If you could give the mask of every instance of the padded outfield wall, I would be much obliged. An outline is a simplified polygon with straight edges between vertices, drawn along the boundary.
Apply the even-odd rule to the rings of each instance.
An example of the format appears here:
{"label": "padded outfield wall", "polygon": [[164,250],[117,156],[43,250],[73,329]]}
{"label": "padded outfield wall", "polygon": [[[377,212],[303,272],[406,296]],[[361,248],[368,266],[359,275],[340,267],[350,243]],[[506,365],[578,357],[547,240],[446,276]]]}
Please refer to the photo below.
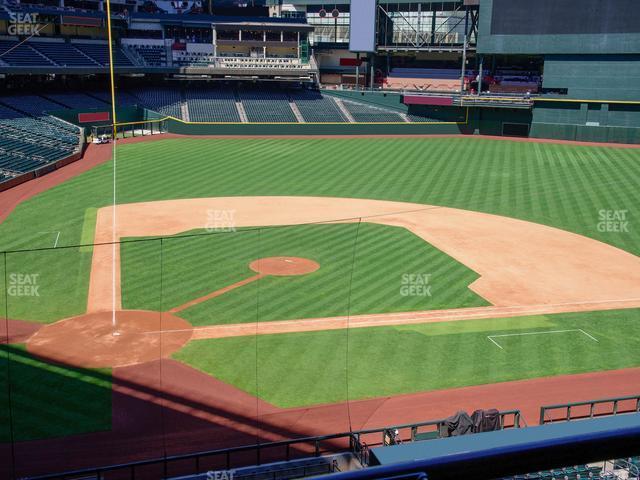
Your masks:
{"label": "padded outfield wall", "polygon": [[261,136],[330,135],[448,135],[462,134],[471,135],[476,134],[502,136],[505,124],[530,124],[530,137],[577,141],[624,143],[640,143],[640,128],[610,127],[595,127],[569,123],[559,124],[540,121],[549,112],[541,113],[546,109],[537,107],[532,111],[497,109],[469,109],[469,118],[467,123],[453,124],[384,123],[370,124],[365,123],[315,124],[223,124],[187,123],[170,118],[166,122],[168,132],[183,135]]}

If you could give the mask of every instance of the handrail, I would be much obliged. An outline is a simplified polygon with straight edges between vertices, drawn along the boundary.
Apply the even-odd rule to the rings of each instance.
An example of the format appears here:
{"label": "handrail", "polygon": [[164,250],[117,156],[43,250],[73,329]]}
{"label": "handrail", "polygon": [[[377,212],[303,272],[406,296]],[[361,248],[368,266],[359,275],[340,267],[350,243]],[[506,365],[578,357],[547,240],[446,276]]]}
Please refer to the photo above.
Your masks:
{"label": "handrail", "polygon": [[[38,480],[69,479],[82,476],[94,476],[98,479],[104,478],[104,474],[117,471],[129,470],[131,480],[136,478],[136,469],[153,465],[162,465],[163,471],[167,474],[169,463],[194,460],[194,474],[202,473],[200,467],[200,462],[203,458],[224,456],[226,470],[232,469],[231,454],[254,451],[256,455],[256,466],[261,464],[261,451],[278,447],[285,447],[284,461],[291,460],[291,447],[295,445],[313,444],[313,456],[320,456],[322,452],[321,443],[331,440],[349,439],[349,450],[357,455],[367,456],[367,452],[371,445],[360,440],[363,435],[382,433],[382,441],[372,445],[384,445],[384,433],[390,429],[403,429],[442,424],[446,419],[440,419],[431,421],[403,424],[379,428],[364,429],[356,431],[309,437],[222,449],[170,456],[148,460],[68,471],[59,473],[28,477],[29,480]],[[520,410],[499,411],[501,428],[519,428],[521,416]],[[511,415],[515,416],[513,424],[504,425],[504,418]]]}
{"label": "handrail", "polygon": [[[548,423],[552,423],[556,421],[568,421],[577,419],[592,418],[603,416],[614,415],[625,413],[635,413],[640,412],[640,394],[628,396],[607,398],[576,402],[548,405],[540,407],[540,411],[539,424],[542,425]],[[589,405],[589,415],[572,416],[571,408]],[[547,413],[552,410],[559,410],[566,409],[564,417],[555,420],[551,418],[547,419]],[[598,405],[608,404],[606,403],[613,403],[611,413],[596,413],[594,408]],[[620,411],[620,402],[635,401],[635,408]]]}

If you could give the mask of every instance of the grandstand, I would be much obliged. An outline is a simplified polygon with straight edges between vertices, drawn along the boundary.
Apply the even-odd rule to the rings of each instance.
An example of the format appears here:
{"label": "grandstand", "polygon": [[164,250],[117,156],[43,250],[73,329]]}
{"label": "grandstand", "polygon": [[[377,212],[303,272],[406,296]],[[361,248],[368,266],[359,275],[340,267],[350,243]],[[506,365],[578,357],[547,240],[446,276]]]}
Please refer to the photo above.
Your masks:
{"label": "grandstand", "polygon": [[180,90],[168,87],[154,88],[143,88],[132,89],[129,93],[139,99],[141,103],[145,105],[149,108],[162,114],[172,116],[176,118],[182,118],[182,98]]}
{"label": "grandstand", "polygon": [[344,103],[346,109],[354,120],[356,122],[399,122],[404,121],[404,118],[398,114],[385,109],[369,106],[364,104],[351,101],[342,102]]}
{"label": "grandstand", "polygon": [[3,181],[8,181],[20,175],[34,171],[79,152],[81,143],[80,134],[80,129],[51,116],[44,115],[32,97],[0,97],[0,170],[3,175]]}
{"label": "grandstand", "polygon": [[241,120],[239,112],[236,105],[236,97],[234,91],[229,88],[206,88],[194,86],[193,88],[187,88],[185,97],[190,121],[197,122],[213,121],[216,122],[240,122]]}
{"label": "grandstand", "polygon": [[5,40],[0,40],[0,53],[3,64],[7,66],[55,66],[54,62],[46,56],[40,53],[30,45],[27,43],[19,43],[16,39],[15,41]]}
{"label": "grandstand", "polygon": [[317,122],[321,123],[328,122],[343,122],[347,121],[345,116],[340,110],[333,98],[324,96],[319,92],[300,90],[290,92],[290,96],[297,106],[305,122]]}
{"label": "grandstand", "polygon": [[286,92],[279,91],[259,90],[251,90],[247,91],[239,90],[239,97],[244,107],[249,122],[298,122],[290,106]]}

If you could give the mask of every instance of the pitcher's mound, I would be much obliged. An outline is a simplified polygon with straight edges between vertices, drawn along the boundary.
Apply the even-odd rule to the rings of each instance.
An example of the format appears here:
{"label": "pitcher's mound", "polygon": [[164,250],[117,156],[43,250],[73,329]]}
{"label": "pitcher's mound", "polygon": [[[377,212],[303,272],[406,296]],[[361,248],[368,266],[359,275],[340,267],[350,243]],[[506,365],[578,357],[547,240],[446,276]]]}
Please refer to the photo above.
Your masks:
{"label": "pitcher's mound", "polygon": [[285,276],[300,275],[311,273],[319,269],[320,265],[316,262],[309,259],[298,257],[269,257],[252,261],[249,266],[252,270],[263,275]]}
{"label": "pitcher's mound", "polygon": [[87,368],[102,368],[132,365],[166,357],[179,349],[190,340],[192,333],[192,326],[184,320],[167,313],[147,311],[116,311],[114,330],[112,312],[98,312],[65,319],[43,327],[28,340],[27,348],[30,353],[46,361]]}

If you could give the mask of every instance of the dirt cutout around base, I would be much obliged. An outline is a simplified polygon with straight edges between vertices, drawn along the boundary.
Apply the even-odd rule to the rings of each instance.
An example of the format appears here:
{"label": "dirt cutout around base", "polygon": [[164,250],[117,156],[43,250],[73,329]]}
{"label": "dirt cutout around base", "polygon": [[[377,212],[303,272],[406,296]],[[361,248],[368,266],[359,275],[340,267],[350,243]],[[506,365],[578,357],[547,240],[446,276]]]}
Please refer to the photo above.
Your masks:
{"label": "dirt cutout around base", "polygon": [[171,314],[146,311],[125,310],[116,312],[115,321],[111,312],[90,313],[63,320],[43,327],[27,341],[27,348],[30,353],[49,362],[87,368],[121,367],[166,358],[186,344],[192,337],[192,326],[186,321]]}

